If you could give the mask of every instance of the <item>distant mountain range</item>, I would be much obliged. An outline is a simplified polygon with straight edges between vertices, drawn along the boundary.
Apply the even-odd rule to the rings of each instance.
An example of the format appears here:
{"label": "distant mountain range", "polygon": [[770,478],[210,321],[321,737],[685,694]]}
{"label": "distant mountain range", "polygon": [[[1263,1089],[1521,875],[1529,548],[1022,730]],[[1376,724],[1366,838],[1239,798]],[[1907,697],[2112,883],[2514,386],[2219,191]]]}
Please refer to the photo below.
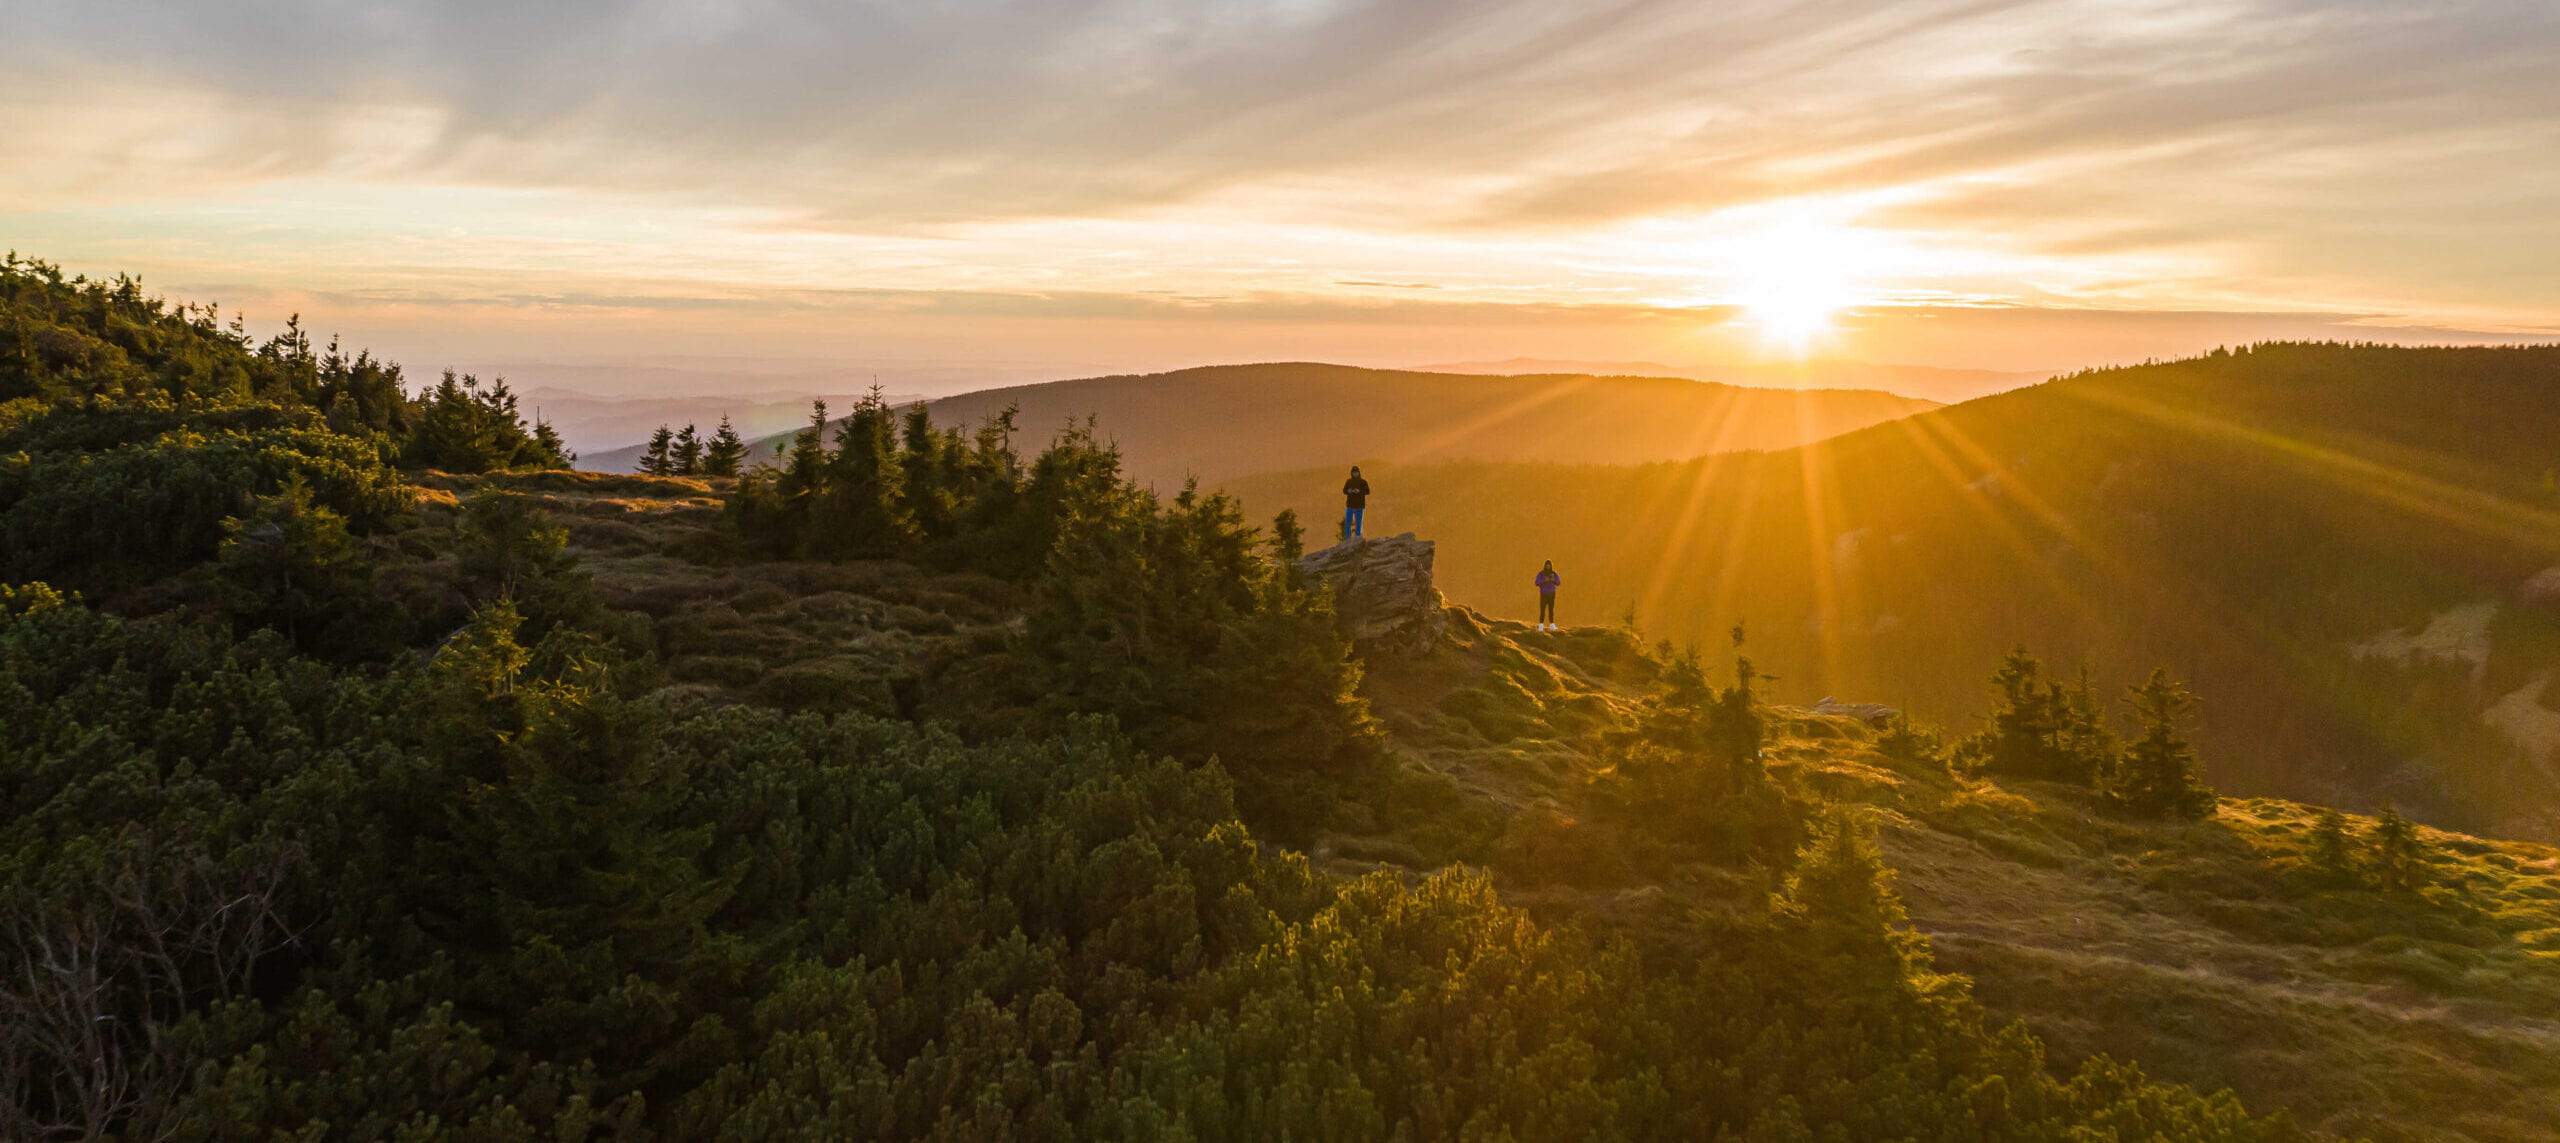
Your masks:
{"label": "distant mountain range", "polygon": [[[1873,391],[1760,389],[1666,377],[1543,374],[1498,376],[1382,370],[1313,362],[1202,367],[1158,374],[1100,377],[985,390],[936,400],[928,405],[937,424],[978,424],[1012,406],[1025,437],[1040,441],[1077,419],[1095,418],[1102,436],[1119,445],[1126,469],[1141,482],[1168,489],[1194,476],[1210,484],[1257,472],[1322,465],[1417,463],[1464,459],[1577,464],[1625,464],[1684,460],[1728,451],[1789,447],[1935,408],[1934,402]],[[600,471],[630,471],[639,458],[636,446],[587,456],[580,466]],[[755,455],[769,455],[788,432],[755,441]]]}
{"label": "distant mountain range", "polygon": [[1560,373],[1673,377],[1758,388],[1879,390],[1944,403],[1956,403],[2042,381],[2052,374],[2042,371],[1993,371],[1831,360],[1762,364],[1699,365],[1679,366],[1647,361],[1588,361],[1557,359],[1516,358],[1499,361],[1438,364],[1416,367],[1425,371],[1468,374]]}
{"label": "distant mountain range", "polygon": [[[1458,462],[1374,468],[1370,532],[1415,531],[1439,541],[1439,583],[1456,601],[1526,619],[1539,561],[1556,560],[1570,622],[1615,622],[1631,610],[1646,634],[1721,646],[1728,628],[1747,623],[1750,653],[1792,692],[1902,703],[1933,719],[1966,718],[1986,705],[1985,681],[2004,651],[2025,644],[2065,675],[2085,660],[2114,688],[2161,664],[2193,682],[2204,699],[2204,744],[2232,789],[2370,806],[2389,798],[2450,825],[2560,840],[2560,348],[2432,348],[2273,345],[2175,363],[2092,372],[1895,421],[1797,449],[1636,468]],[[1341,511],[1328,466],[1229,482],[1257,517],[1290,506],[1327,527]]]}

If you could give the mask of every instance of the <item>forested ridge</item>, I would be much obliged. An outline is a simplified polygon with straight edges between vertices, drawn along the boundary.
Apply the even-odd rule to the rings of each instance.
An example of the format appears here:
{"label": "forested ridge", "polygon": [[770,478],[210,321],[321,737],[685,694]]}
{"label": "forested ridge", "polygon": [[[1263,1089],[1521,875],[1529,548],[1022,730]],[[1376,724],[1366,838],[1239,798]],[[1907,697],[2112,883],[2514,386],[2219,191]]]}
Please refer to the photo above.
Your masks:
{"label": "forested ridge", "polygon": [[[1771,707],[1753,668],[1593,630],[1575,667],[1480,624],[1421,664],[1369,665],[1335,627],[1328,595],[1298,575],[1295,519],[1254,526],[1220,493],[1138,489],[1092,431],[1068,428],[1025,456],[1009,417],[957,429],[871,401],[730,481],[577,475],[499,387],[452,380],[411,395],[393,367],[288,333],[256,344],[212,314],[11,260],[0,384],[8,585],[0,597],[0,1133],[10,1139],[1162,1138],[1167,1139],[2289,1139],[2301,1129],[2100,1055],[2056,1065],[2023,1024],[1996,1025],[1910,924],[1876,839],[1885,786],[1950,791],[1947,814],[1994,814],[1996,780],[2085,799],[2129,845],[2209,814],[2174,683],[2153,679],[2127,744],[2100,736],[2121,702],[2076,702],[2020,655],[1990,730],[1954,743],[1905,723],[1885,733]],[[2378,932],[2489,946],[2529,921],[2459,912],[2464,890],[2341,825],[2330,889]],[[1501,770],[1515,786],[1576,782],[1519,813],[1467,775]],[[1572,890],[1642,883],[1607,909],[1570,906]],[[1603,760],[1587,771],[1522,761],[1537,751]],[[1353,836],[1391,860],[1345,860]]]}

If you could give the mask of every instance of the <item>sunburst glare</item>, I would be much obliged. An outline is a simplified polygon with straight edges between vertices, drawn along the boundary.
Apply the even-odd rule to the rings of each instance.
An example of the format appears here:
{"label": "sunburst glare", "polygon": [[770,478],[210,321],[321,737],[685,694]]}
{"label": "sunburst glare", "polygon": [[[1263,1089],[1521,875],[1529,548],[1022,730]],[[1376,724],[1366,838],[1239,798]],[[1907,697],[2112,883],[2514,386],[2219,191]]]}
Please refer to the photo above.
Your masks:
{"label": "sunburst glare", "polygon": [[1786,356],[1803,357],[1834,330],[1836,315],[1870,300],[1864,282],[1877,258],[1877,239],[1866,233],[1816,215],[1781,218],[1736,238],[1726,249],[1723,270],[1733,287],[1733,299],[1758,329],[1764,349]]}

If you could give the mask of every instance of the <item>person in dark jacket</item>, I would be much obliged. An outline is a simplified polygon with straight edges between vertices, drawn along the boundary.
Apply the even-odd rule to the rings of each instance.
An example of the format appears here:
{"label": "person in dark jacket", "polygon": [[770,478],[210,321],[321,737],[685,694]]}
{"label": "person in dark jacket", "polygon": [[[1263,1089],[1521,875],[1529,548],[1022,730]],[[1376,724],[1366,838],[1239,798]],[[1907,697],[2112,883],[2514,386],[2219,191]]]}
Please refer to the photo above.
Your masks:
{"label": "person in dark jacket", "polygon": [[1552,561],[1546,561],[1542,569],[1536,576],[1534,582],[1540,593],[1538,630],[1543,631],[1554,631],[1559,629],[1555,622],[1555,595],[1560,582],[1560,575],[1555,571]]}
{"label": "person in dark jacket", "polygon": [[1366,498],[1370,492],[1370,486],[1361,474],[1360,468],[1354,464],[1343,487],[1346,503],[1346,514],[1342,525],[1341,538],[1345,540],[1361,537]]}

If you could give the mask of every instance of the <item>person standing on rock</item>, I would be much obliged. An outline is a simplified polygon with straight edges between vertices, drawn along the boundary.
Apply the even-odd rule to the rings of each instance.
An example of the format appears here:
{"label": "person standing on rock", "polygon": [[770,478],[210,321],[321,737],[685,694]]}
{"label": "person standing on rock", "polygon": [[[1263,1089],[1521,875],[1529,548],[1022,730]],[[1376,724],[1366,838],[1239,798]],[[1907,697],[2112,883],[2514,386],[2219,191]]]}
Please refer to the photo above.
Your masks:
{"label": "person standing on rock", "polygon": [[1341,532],[1341,539],[1346,540],[1362,537],[1363,519],[1366,499],[1371,487],[1362,475],[1359,466],[1353,465],[1343,487],[1346,503],[1346,511]]}
{"label": "person standing on rock", "polygon": [[1560,629],[1555,622],[1555,596],[1561,581],[1551,560],[1545,562],[1543,568],[1536,576],[1534,581],[1540,593],[1538,630],[1543,631],[1554,631]]}

